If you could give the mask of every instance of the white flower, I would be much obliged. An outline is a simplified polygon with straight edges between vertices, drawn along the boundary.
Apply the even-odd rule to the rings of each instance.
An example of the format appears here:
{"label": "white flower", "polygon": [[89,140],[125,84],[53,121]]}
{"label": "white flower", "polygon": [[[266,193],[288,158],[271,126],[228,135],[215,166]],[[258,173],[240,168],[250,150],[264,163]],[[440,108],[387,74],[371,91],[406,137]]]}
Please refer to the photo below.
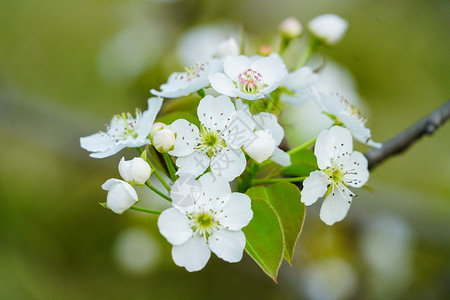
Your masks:
{"label": "white flower", "polygon": [[337,121],[342,123],[345,127],[349,129],[356,140],[375,148],[381,148],[382,144],[373,141],[371,137],[371,131],[365,126],[367,119],[361,115],[358,109],[353,106],[343,97],[336,94],[332,94],[320,92],[318,98],[316,98],[324,112],[335,117]]}
{"label": "white flower", "polygon": [[240,48],[238,44],[234,38],[233,37],[229,37],[220,43],[216,50],[215,55],[215,57],[219,58],[223,58],[230,55],[235,56],[239,55],[240,53]]}
{"label": "white flower", "polygon": [[317,158],[318,167],[322,170],[312,172],[309,177],[305,179],[301,193],[301,201],[308,206],[316,202],[318,198],[325,196],[320,212],[320,219],[328,225],[330,225],[342,220],[346,215],[355,194],[347,188],[348,186],[361,188],[367,181],[369,177],[369,173],[367,167],[368,163],[364,155],[359,152],[353,151],[352,139],[350,131],[342,127],[334,126],[329,130],[325,130],[320,133],[316,141],[314,152]]}
{"label": "white flower", "polygon": [[163,153],[173,150],[175,142],[175,137],[174,133],[170,130],[166,128],[158,131],[156,133],[153,138],[153,144],[155,148],[158,152]]}
{"label": "white flower", "polygon": [[211,86],[219,93],[232,97],[238,97],[249,100],[254,100],[262,98],[269,94],[278,87],[280,83],[287,73],[286,67],[280,56],[276,53],[273,53],[268,57],[257,58],[253,60],[245,56],[229,56],[225,58],[223,66],[225,73],[217,73],[210,76]]}
{"label": "white flower", "polygon": [[230,181],[237,177],[244,171],[246,164],[245,156],[240,147],[247,142],[252,139],[255,125],[250,115],[241,110],[237,111],[229,98],[223,95],[216,98],[212,96],[208,95],[200,101],[197,112],[201,125],[200,131],[195,125],[183,119],[177,120],[167,127],[176,134],[176,138],[174,150],[170,151],[169,154],[177,157],[176,164],[179,168],[176,174],[187,173],[191,173],[197,176],[200,175],[210,166],[211,170],[215,176],[221,176]]}
{"label": "white flower", "polygon": [[159,122],[157,122],[153,124],[152,127],[150,134],[150,138],[153,139],[155,135],[158,131],[167,127],[167,125],[163,123]]}
{"label": "white flower", "polygon": [[139,185],[144,185],[149,178],[151,174],[151,169],[149,165],[145,160],[140,157],[136,157],[128,161],[127,162],[123,156],[119,164],[118,168],[121,176],[124,180],[131,184],[135,183]]}
{"label": "white flower", "polygon": [[290,17],[285,19],[284,19],[280,25],[279,29],[282,36],[289,39],[293,39],[299,37],[301,37],[300,36],[302,32],[302,26],[300,22],[295,18],[294,17]]}
{"label": "white flower", "polygon": [[295,105],[300,105],[311,99],[315,97],[315,93],[312,85],[316,80],[318,76],[314,73],[312,69],[308,67],[302,67],[286,76],[280,85],[288,90],[287,92],[281,94],[280,99],[283,102]]}
{"label": "white flower", "polygon": [[124,181],[116,179],[109,179],[102,185],[102,189],[108,191],[107,198],[107,207],[116,213],[121,214],[128,209],[138,201],[138,197],[136,192],[132,186],[128,183]]}
{"label": "white flower", "polygon": [[316,37],[328,45],[333,45],[338,43],[342,39],[345,34],[348,27],[348,22],[344,19],[336,15],[332,14],[326,14],[317,17],[310,21],[308,25],[310,32]]}
{"label": "white flower", "polygon": [[163,211],[158,220],[158,226],[161,233],[173,246],[172,251],[172,256],[175,263],[190,272],[201,270],[209,260],[212,251],[220,258],[228,262],[237,262],[241,260],[246,242],[245,236],[241,229],[249,223],[253,216],[250,199],[247,195],[239,193],[232,193],[228,183],[214,177],[209,172],[196,181],[191,174],[182,174],[176,183],[182,181],[180,189],[184,191],[190,191],[189,201],[180,202],[180,194],[171,192],[174,207]]}
{"label": "white flower", "polygon": [[138,110],[136,112],[136,118],[134,118],[129,114],[124,113],[113,117],[110,124],[107,128],[107,132],[101,132],[85,137],[81,137],[80,140],[81,147],[91,152],[90,156],[96,158],[104,158],[115,154],[126,147],[139,147],[150,143],[148,136],[151,131],[152,125],[162,105],[163,99],[158,97],[154,97],[149,99],[148,100],[148,110],[142,113]]}
{"label": "white flower", "polygon": [[[277,117],[271,113],[267,113],[263,112],[263,113],[254,114],[253,118],[255,122],[257,130],[269,130],[274,140],[275,144],[271,159],[276,163],[282,166],[287,166],[291,164],[290,158],[289,154],[288,154],[279,148],[278,147],[281,143],[284,137],[284,129],[278,124]],[[266,147],[270,147],[269,145]]]}
{"label": "white flower", "polygon": [[210,83],[208,76],[222,71],[222,64],[221,60],[216,59],[212,59],[206,63],[197,63],[194,65],[189,67],[185,67],[185,72],[176,72],[171,74],[168,79],[168,82],[160,86],[161,92],[152,89],[151,93],[158,96],[166,98],[176,98],[186,96],[203,88],[208,86]]}
{"label": "white flower", "polygon": [[269,158],[273,153],[276,147],[274,138],[269,130],[258,130],[254,132],[254,138],[249,142],[243,146],[243,147],[246,152],[251,158],[259,163],[261,163]]}

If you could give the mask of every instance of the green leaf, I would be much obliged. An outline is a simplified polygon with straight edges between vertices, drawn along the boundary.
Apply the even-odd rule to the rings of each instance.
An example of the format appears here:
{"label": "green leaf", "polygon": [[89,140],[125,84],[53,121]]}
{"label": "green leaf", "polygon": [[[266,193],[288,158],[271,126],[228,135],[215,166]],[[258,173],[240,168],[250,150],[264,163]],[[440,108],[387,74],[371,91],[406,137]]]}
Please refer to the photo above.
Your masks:
{"label": "green leaf", "polygon": [[291,155],[291,165],[283,168],[282,167],[281,174],[285,175],[296,176],[300,177],[303,176],[309,176],[310,173],[318,169],[317,164],[317,160],[314,154],[311,150],[307,149],[303,149]]}
{"label": "green leaf", "polygon": [[246,237],[246,245],[245,250],[262,269],[267,274],[277,283],[277,274],[283,258],[283,235],[279,218],[273,207],[268,202],[263,199],[257,198],[252,198],[252,204],[253,218],[249,224],[243,230]]}
{"label": "green leaf", "polygon": [[281,182],[273,185],[265,186],[260,186],[254,187],[248,190],[247,193],[251,199],[256,198],[261,198],[270,203],[275,210],[281,221],[282,228],[284,239],[284,257],[288,263],[292,265],[292,260],[296,243],[300,235],[303,224],[305,213],[305,206],[301,203],[300,196],[300,192],[297,186],[287,182]]}

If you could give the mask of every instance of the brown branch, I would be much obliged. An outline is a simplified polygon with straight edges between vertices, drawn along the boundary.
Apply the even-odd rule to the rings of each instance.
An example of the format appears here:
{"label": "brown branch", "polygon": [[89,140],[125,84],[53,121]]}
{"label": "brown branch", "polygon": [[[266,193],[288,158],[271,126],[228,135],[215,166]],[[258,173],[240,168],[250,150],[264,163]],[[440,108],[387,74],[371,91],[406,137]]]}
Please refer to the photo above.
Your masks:
{"label": "brown branch", "polygon": [[365,153],[369,164],[369,169],[373,169],[388,158],[392,156],[403,152],[407,149],[417,140],[426,134],[429,135],[433,134],[436,130],[450,118],[450,100],[447,100],[445,103],[427,116],[393,138],[383,144],[382,148],[378,149],[373,149]]}

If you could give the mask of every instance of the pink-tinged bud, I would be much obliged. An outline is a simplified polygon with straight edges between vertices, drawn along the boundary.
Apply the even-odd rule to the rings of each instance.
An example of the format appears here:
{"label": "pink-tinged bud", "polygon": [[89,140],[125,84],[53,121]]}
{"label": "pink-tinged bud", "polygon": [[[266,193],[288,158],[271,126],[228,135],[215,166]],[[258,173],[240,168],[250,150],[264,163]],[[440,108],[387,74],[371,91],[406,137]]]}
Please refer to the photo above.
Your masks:
{"label": "pink-tinged bud", "polygon": [[215,57],[220,58],[222,58],[228,56],[236,56],[240,54],[240,48],[238,44],[234,38],[232,37],[231,37],[221,42],[217,48],[215,53]]}
{"label": "pink-tinged bud", "polygon": [[302,26],[300,22],[295,18],[293,17],[289,17],[282,21],[279,28],[281,34],[283,38],[292,39],[300,37],[302,33]]}
{"label": "pink-tinged bud", "polygon": [[263,45],[259,48],[258,53],[259,54],[263,56],[269,56],[272,52],[273,54],[273,49],[269,46],[267,45]]}
{"label": "pink-tinged bud", "polygon": [[344,36],[347,30],[348,26],[348,22],[344,19],[336,15],[332,14],[325,14],[327,15],[322,15],[315,18],[308,23],[309,30],[315,37],[322,41],[327,45],[333,45],[338,43]]}
{"label": "pink-tinged bud", "polygon": [[151,174],[151,169],[149,165],[145,160],[140,157],[136,157],[131,160],[126,161],[123,156],[120,162],[118,168],[120,174],[124,180],[130,183],[135,183],[139,185],[144,185],[149,178]]}
{"label": "pink-tinged bud", "polygon": [[276,143],[269,130],[259,130],[254,132],[254,137],[248,144],[244,145],[244,149],[249,156],[254,160],[259,163],[261,163],[271,157],[276,147]]}
{"label": "pink-tinged bud", "polygon": [[153,124],[150,134],[150,138],[153,139],[157,131],[158,132],[160,130],[164,129],[167,125],[163,123],[159,122],[157,122]]}
{"label": "pink-tinged bud", "polygon": [[162,129],[157,132],[153,138],[153,145],[158,152],[163,153],[170,151],[174,149],[175,140],[175,136],[173,132],[171,130],[167,129]]}
{"label": "pink-tinged bud", "polygon": [[116,213],[121,214],[128,209],[138,201],[138,197],[136,192],[132,186],[128,183],[124,181],[116,179],[109,179],[102,185],[102,189],[108,191],[106,204],[109,209]]}

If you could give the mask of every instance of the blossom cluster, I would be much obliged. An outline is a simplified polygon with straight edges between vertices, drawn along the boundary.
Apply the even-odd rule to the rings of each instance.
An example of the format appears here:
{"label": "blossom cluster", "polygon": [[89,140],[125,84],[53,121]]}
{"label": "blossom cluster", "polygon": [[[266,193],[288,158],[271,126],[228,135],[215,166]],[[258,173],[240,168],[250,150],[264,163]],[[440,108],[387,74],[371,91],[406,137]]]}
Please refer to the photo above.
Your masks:
{"label": "blossom cluster", "polygon": [[[133,185],[145,185],[171,203],[172,207],[162,212],[146,211],[159,214],[158,226],[161,233],[173,247],[172,256],[175,263],[189,271],[198,271],[205,266],[212,252],[225,261],[236,262],[241,260],[246,243],[246,237],[242,230],[253,218],[252,199],[245,193],[250,187],[265,183],[254,179],[259,170],[271,164],[278,165],[281,169],[291,166],[293,153],[314,144],[314,153],[317,159],[317,169],[297,182],[303,181],[300,201],[309,206],[321,198],[325,198],[319,216],[326,224],[331,225],[344,218],[355,195],[348,187],[362,187],[368,179],[367,159],[359,152],[353,151],[353,138],[374,148],[382,145],[372,141],[370,130],[365,125],[366,119],[341,95],[327,93],[314,86],[321,72],[305,65],[309,55],[319,46],[331,46],[343,38],[348,23],[336,15],[323,15],[309,22],[310,45],[301,56],[296,67],[289,68],[283,59],[283,52],[290,42],[302,35],[302,26],[295,18],[287,18],[280,26],[282,43],[278,53],[265,46],[257,55],[249,56],[239,53],[239,44],[231,38],[218,45],[215,56],[170,75],[166,83],[150,92],[155,96],[148,99],[148,109],[143,112],[137,110],[135,117],[128,113],[115,115],[106,130],[80,139],[81,147],[91,152],[90,157],[103,158],[114,155],[124,148],[137,148],[141,155],[128,162],[123,157],[119,164],[119,172],[124,180],[108,179],[101,188],[108,191],[106,207],[117,213],[122,213],[128,209],[147,210],[134,206],[139,199]],[[281,117],[282,110],[294,105],[301,105],[311,100],[327,115],[335,121],[334,126],[321,132],[314,142],[287,152]],[[188,96],[196,107],[197,116],[189,121],[181,118],[167,124],[156,121],[164,101]],[[149,178],[152,173],[160,181],[165,190],[161,191],[150,183]],[[269,175],[271,182],[282,181],[279,172]],[[231,186],[237,186],[237,192],[232,192]]]}

